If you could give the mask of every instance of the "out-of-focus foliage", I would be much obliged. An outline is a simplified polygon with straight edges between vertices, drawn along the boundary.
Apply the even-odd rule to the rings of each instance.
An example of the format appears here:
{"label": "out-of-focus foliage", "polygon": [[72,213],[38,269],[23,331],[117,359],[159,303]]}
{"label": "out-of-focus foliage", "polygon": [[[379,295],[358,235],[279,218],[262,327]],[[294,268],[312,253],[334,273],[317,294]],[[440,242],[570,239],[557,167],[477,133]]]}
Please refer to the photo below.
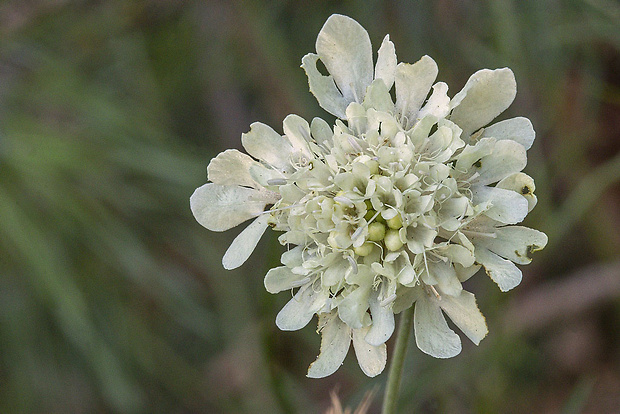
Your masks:
{"label": "out-of-focus foliage", "polygon": [[273,319],[287,297],[268,295],[262,287],[263,272],[277,261],[282,249],[272,235],[262,242],[250,262],[235,272],[224,271],[219,260],[235,233],[213,234],[198,226],[187,204],[191,192],[206,181],[205,167],[212,156],[225,148],[240,147],[240,136],[256,119],[277,127],[286,114],[327,117],[316,105],[299,64],[303,54],[313,51],[316,34],[331,12],[348,13],[368,29],[375,46],[389,32],[404,62],[413,62],[427,53],[440,65],[439,78],[457,90],[476,69],[509,66],[515,71],[519,90],[516,101],[503,117],[522,114],[531,118],[538,133],[526,171],[536,179],[539,203],[526,224],[546,231],[551,242],[524,271],[524,283],[508,295],[501,295],[491,281],[476,277],[472,286],[490,326],[489,337],[452,360],[435,360],[410,347],[400,407],[403,412],[521,412],[608,413],[620,411],[620,192],[620,5],[610,0],[369,1],[128,1],[8,0],[0,3],[0,413],[74,412],[164,413],[179,412],[317,412],[329,406],[331,390],[338,385],[342,405],[357,406],[366,392],[385,383],[384,375],[369,381],[350,360],[330,379],[305,379],[305,368],[314,359],[319,339],[311,327],[296,333],[277,332]]}

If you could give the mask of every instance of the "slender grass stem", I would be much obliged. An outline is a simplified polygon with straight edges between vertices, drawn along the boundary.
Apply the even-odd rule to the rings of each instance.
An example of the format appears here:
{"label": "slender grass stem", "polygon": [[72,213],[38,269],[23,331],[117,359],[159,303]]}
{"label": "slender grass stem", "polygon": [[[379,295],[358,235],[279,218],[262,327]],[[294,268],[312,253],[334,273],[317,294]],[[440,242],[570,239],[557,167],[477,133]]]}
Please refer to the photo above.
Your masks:
{"label": "slender grass stem", "polygon": [[390,367],[384,397],[382,414],[395,414],[397,405],[401,378],[407,347],[413,326],[414,307],[413,306],[401,313],[398,331],[397,333],[396,342]]}

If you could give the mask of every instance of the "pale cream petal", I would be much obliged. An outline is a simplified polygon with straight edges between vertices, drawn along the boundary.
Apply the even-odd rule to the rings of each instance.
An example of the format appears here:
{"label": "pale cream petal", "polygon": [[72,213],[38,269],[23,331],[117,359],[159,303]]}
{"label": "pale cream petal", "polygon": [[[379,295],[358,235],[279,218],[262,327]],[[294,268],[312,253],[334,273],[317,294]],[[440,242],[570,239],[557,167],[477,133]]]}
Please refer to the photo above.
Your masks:
{"label": "pale cream petal", "polygon": [[492,138],[483,138],[474,144],[470,144],[465,146],[457,158],[456,167],[456,171],[469,171],[472,166],[476,169],[477,162],[490,155],[493,151],[496,144],[496,140]]}
{"label": "pale cream petal", "polygon": [[441,220],[441,227],[449,231],[456,231],[461,225],[461,218],[464,217],[467,212],[471,207],[471,202],[466,196],[455,196],[444,200],[441,204],[441,208],[439,211],[439,216]]}
{"label": "pale cream petal", "polygon": [[472,241],[478,246],[482,246],[502,257],[519,264],[527,264],[531,262],[529,255],[533,252],[543,249],[546,245],[548,241],[547,235],[537,230],[520,226],[507,226],[494,229],[494,237],[472,237]]}
{"label": "pale cream petal", "polygon": [[302,265],[303,261],[303,253],[306,246],[297,246],[289,250],[288,250],[281,255],[281,263],[291,269]]}
{"label": "pale cream petal", "polygon": [[480,128],[486,125],[510,106],[516,95],[516,81],[513,73],[508,67],[494,70],[484,69],[477,72],[471,76],[462,90],[454,96],[450,104],[452,111],[450,119],[463,129],[462,139],[467,142],[470,135]]}
{"label": "pale cream petal", "polygon": [[223,257],[222,262],[224,269],[231,270],[237,268],[243,264],[249,258],[268,226],[268,220],[270,216],[267,214],[263,214],[255,220],[235,238]]}
{"label": "pale cream petal", "polygon": [[451,99],[447,96],[448,86],[445,82],[439,82],[432,86],[433,92],[425,105],[421,109],[417,116],[417,117],[421,119],[430,114],[438,119],[442,119],[447,116],[450,110],[449,104]]}
{"label": "pale cream petal", "polygon": [[492,137],[498,140],[510,139],[524,146],[526,150],[531,148],[535,138],[535,132],[532,124],[530,120],[524,117],[517,117],[498,122],[485,128],[481,136],[482,137]]}
{"label": "pale cream petal", "polygon": [[445,247],[437,250],[440,254],[448,258],[452,262],[457,263],[463,266],[468,267],[473,265],[475,261],[475,258],[471,250],[459,244],[450,244]]}
{"label": "pale cream petal", "polygon": [[478,345],[488,332],[486,322],[484,317],[478,308],[476,303],[475,296],[471,293],[463,290],[459,296],[442,295],[440,300],[437,301],[438,304],[465,335],[473,342]]}
{"label": "pale cream petal", "polygon": [[429,271],[436,280],[439,287],[442,291],[448,295],[456,296],[459,295],[462,290],[462,286],[451,263],[440,261],[436,263],[430,262],[428,265]]}
{"label": "pale cream petal", "polygon": [[368,309],[368,300],[370,293],[371,285],[365,285],[356,288],[342,300],[338,306],[338,312],[340,319],[353,329],[357,329],[362,327],[364,323],[364,318],[366,314],[366,310]]}
{"label": "pale cream petal", "polygon": [[531,211],[537,203],[537,198],[534,193],[535,189],[535,184],[533,179],[525,173],[519,172],[520,173],[513,174],[501,180],[497,183],[496,187],[511,190],[517,192],[527,199],[528,203],[528,210]]}
{"label": "pale cream petal", "polygon": [[295,152],[300,152],[310,159],[312,155],[308,144],[311,139],[310,131],[310,127],[307,121],[298,115],[291,114],[286,117],[283,122],[283,127],[284,133],[289,140]]}
{"label": "pale cream petal", "polygon": [[438,74],[438,67],[434,60],[428,56],[423,56],[419,61],[413,64],[399,63],[396,69],[395,83],[396,91],[396,109],[403,119],[403,124],[406,129],[414,125],[419,111],[429,92]]}
{"label": "pale cream petal", "polygon": [[285,266],[273,268],[267,272],[264,281],[264,285],[267,291],[274,294],[285,290],[289,290],[296,287],[299,287],[301,281],[308,280],[306,276],[293,273],[289,268]]}
{"label": "pale cream petal", "polygon": [[385,85],[388,91],[394,84],[395,72],[397,64],[397,59],[393,42],[390,41],[388,33],[385,37],[378,51],[378,55],[375,70],[375,79],[381,79]]}
{"label": "pale cream petal", "polygon": [[385,344],[383,343],[377,346],[374,346],[370,344],[364,339],[367,335],[369,327],[358,329],[353,329],[352,336],[352,340],[356,356],[360,367],[365,374],[370,377],[374,377],[380,374],[385,368],[387,360],[387,349]]}
{"label": "pale cream petal", "polygon": [[363,133],[367,128],[367,124],[366,109],[363,105],[356,102],[352,102],[346,109],[346,115],[348,123],[348,128],[354,133],[350,138],[353,142],[357,142],[355,149],[360,148],[360,141],[363,143],[365,142],[358,139],[356,135]]}
{"label": "pale cream petal", "polygon": [[410,307],[425,294],[420,284],[416,286],[412,287],[406,287],[400,286],[397,291],[397,297],[393,303],[392,309],[395,314],[397,314]]}
{"label": "pale cream petal", "polygon": [[425,247],[431,247],[434,240],[437,235],[437,231],[433,229],[430,229],[421,225],[416,226],[418,227],[407,227],[407,245],[410,251],[415,254],[421,254],[425,249]]}
{"label": "pale cream petal", "polygon": [[251,166],[259,164],[249,156],[235,149],[229,149],[219,154],[211,160],[207,168],[208,180],[219,185],[235,185],[252,187],[257,188],[256,182],[252,178],[249,172]]}
{"label": "pale cream petal", "polygon": [[330,375],[336,371],[342,364],[348,352],[351,342],[351,329],[337,317],[336,311],[331,314],[319,314],[319,328],[321,332],[321,342],[320,353],[317,358],[309,367],[307,376],[311,378],[322,378]]}
{"label": "pale cream petal", "polygon": [[290,142],[267,125],[259,122],[251,123],[249,132],[242,134],[242,145],[249,154],[258,159],[282,171],[290,170],[289,155],[292,150]]}
{"label": "pale cream petal", "polygon": [[508,176],[521,171],[527,165],[527,158],[525,148],[520,144],[514,141],[508,140],[496,142],[490,155],[485,156],[475,165],[479,174],[478,178],[470,180],[471,184],[478,183],[476,184],[486,185],[494,183]]}
{"label": "pale cream petal", "polygon": [[398,275],[397,279],[400,284],[407,286],[411,286],[417,282],[417,275],[412,265],[406,264],[402,266],[402,267]]}
{"label": "pale cream petal", "polygon": [[342,119],[346,118],[345,112],[347,107],[350,102],[344,97],[338,89],[332,76],[322,75],[317,68],[318,55],[310,53],[306,55],[302,58],[302,67],[306,73],[308,79],[310,91],[315,97],[322,108],[331,114]]}
{"label": "pale cream petal", "polygon": [[208,183],[196,189],[190,198],[190,206],[196,220],[207,229],[214,231],[224,231],[236,226],[249,219],[257,216],[263,212],[266,205],[277,201],[277,194],[271,192],[255,190],[250,188],[235,186],[225,186]]}
{"label": "pale cream petal", "polygon": [[373,69],[372,48],[369,36],[365,29],[356,21],[346,16],[335,14],[330,16],[318,34],[316,45],[317,53],[338,87],[347,102],[362,102],[366,93],[366,89],[371,83],[373,79]]}
{"label": "pale cream petal", "polygon": [[461,351],[461,342],[459,336],[453,331],[448,326],[440,308],[435,301],[431,300],[427,295],[423,295],[416,302],[414,312],[414,323],[416,342],[419,349],[432,356],[438,358],[450,358],[458,355]]}
{"label": "pale cream petal", "polygon": [[519,285],[522,279],[522,273],[513,262],[504,259],[480,245],[476,245],[475,253],[477,261],[484,266],[486,272],[489,276],[499,287],[501,291],[505,292],[510,290]]}
{"label": "pale cream petal", "polygon": [[525,218],[529,211],[529,207],[527,199],[517,192],[500,188],[485,186],[471,186],[472,196],[472,200],[474,204],[481,204],[487,202],[491,202],[491,207],[483,213],[494,220],[506,224],[515,224],[521,222]]}
{"label": "pale cream petal", "polygon": [[327,300],[327,295],[322,291],[315,291],[311,285],[307,285],[299,289],[295,295],[281,310],[276,317],[276,324],[278,328],[284,331],[291,331],[300,329],[306,326],[310,321],[315,313],[321,309]]}
{"label": "pale cream petal", "polygon": [[372,319],[372,324],[364,339],[370,345],[378,346],[386,342],[391,336],[395,328],[394,314],[390,306],[381,306],[377,297],[377,293],[374,291],[369,300],[369,306]]}
{"label": "pale cream petal", "polygon": [[273,189],[272,183],[284,179],[283,173],[276,169],[268,168],[260,164],[256,163],[251,165],[249,169],[249,173],[251,177],[256,183],[265,188]]}
{"label": "pale cream petal", "polygon": [[369,87],[363,103],[365,108],[371,108],[377,111],[386,112],[393,112],[394,106],[391,96],[383,81],[381,80],[375,80]]}
{"label": "pale cream petal", "polygon": [[346,260],[341,258],[336,260],[329,263],[327,268],[324,272],[322,276],[322,284],[325,286],[334,286],[339,284],[343,282],[345,276],[347,271],[351,267],[350,263]]}
{"label": "pale cream petal", "polygon": [[[328,123],[321,118],[315,117],[311,123],[311,135],[319,145],[323,145],[330,149],[333,144],[332,141],[333,131]],[[347,109],[343,109],[343,113]]]}

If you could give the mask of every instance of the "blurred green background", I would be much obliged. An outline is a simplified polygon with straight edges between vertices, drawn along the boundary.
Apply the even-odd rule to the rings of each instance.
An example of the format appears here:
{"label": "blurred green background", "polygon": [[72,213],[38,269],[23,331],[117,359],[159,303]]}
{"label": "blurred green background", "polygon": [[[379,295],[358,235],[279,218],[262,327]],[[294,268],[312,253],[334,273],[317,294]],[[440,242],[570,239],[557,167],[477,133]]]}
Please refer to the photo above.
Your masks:
{"label": "blurred green background", "polygon": [[290,113],[333,120],[317,106],[300,65],[303,54],[313,51],[316,36],[326,18],[335,11],[352,16],[368,30],[376,50],[386,32],[392,36],[400,62],[414,62],[427,53],[439,63],[439,77],[456,93],[474,70],[510,66],[517,76],[518,99],[500,119],[521,115],[532,119],[538,135],[526,171],[536,179],[539,203],[525,224],[546,231],[551,242],[524,271],[524,283],[505,295],[482,273],[465,286],[475,292],[491,332],[478,348],[465,340],[463,353],[451,360],[436,360],[409,346],[400,409],[404,413],[619,413],[620,407],[620,3],[610,0],[366,1],[131,1],[5,0],[0,3],[0,413],[317,413],[329,407],[329,391],[336,389],[344,406],[355,407],[368,390],[378,390],[370,412],[378,412],[386,374],[367,380],[350,354],[342,368],[328,379],[310,380],[304,374],[320,348],[314,322],[300,332],[279,332],[273,320],[289,295],[264,292],[262,276],[277,263],[282,250],[274,233],[268,233],[249,262],[237,271],[225,271],[219,261],[238,229],[221,234],[209,232],[195,222],[189,209],[189,195],[206,181],[206,164],[221,150],[240,147],[240,136],[257,119],[281,130],[281,120]]}

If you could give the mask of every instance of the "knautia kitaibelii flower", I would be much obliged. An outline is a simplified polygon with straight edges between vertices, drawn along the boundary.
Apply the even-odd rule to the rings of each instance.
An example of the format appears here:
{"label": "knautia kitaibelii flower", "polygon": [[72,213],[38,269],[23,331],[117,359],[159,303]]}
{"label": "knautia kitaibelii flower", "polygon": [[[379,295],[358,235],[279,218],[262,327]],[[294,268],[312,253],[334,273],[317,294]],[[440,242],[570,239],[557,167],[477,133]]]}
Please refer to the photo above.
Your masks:
{"label": "knautia kitaibelii flower", "polygon": [[[515,225],[523,220],[536,203],[533,179],[521,172],[526,164],[526,150],[532,145],[535,134],[529,119],[518,117],[488,125],[512,103],[517,90],[511,69],[481,70],[472,75],[460,92],[450,99],[446,83],[435,82],[439,68],[428,55],[413,64],[397,63],[394,44],[385,36],[374,64],[371,43],[364,28],[348,16],[332,15],[318,34],[315,54],[307,54],[301,61],[319,105],[338,118],[333,127],[318,117],[309,122],[294,114],[284,119],[282,135],[263,123],[253,123],[241,142],[249,155],[229,149],[212,160],[208,167],[208,180],[191,196],[191,208],[198,222],[211,231],[224,231],[253,218],[252,223],[235,238],[223,259],[225,269],[237,268],[245,262],[268,226],[282,233],[278,241],[287,247],[279,266],[266,273],[264,284],[268,292],[293,291],[294,295],[275,318],[281,330],[297,330],[307,325],[316,313],[322,338],[320,354],[307,373],[311,377],[324,377],[338,370],[352,343],[360,366],[369,377],[381,373],[386,363],[386,342],[394,331],[394,314],[415,305],[414,322],[416,345],[424,352],[438,358],[454,357],[462,350],[459,336],[446,324],[444,313],[477,345],[488,331],[473,294],[463,290],[462,284],[482,267],[503,292],[520,284],[522,274],[515,264],[529,264],[529,254],[546,246],[547,236],[537,230]],[[330,74],[324,76],[316,67],[319,59]]]}

